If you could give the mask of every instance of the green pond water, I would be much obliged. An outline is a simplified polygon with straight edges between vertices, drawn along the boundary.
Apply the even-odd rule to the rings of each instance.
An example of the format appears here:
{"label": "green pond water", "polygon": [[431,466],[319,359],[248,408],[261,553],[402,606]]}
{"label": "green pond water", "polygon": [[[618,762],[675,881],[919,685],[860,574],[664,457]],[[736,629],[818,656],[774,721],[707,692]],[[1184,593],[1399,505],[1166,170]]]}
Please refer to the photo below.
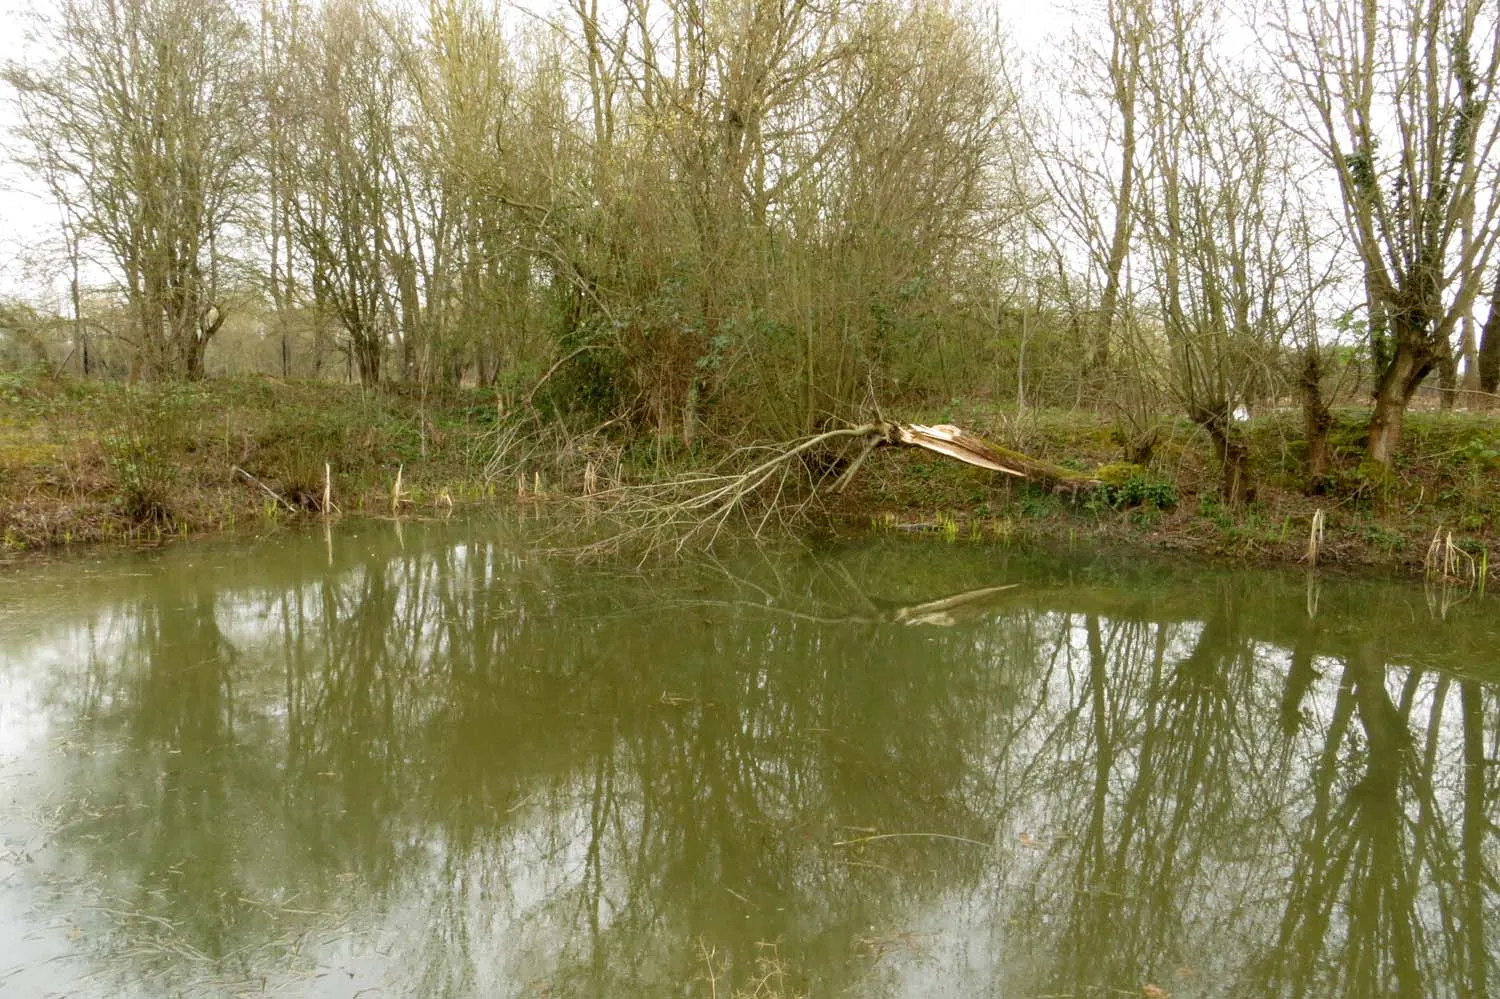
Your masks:
{"label": "green pond water", "polygon": [[1300,574],[1193,569],[897,538],[643,568],[586,566],[528,555],[525,528],[508,522],[404,526],[372,522],[316,533],[22,564],[0,569],[0,996],[197,996],[756,997],[1481,996],[1500,988],[1498,602],[1407,582],[1310,581]]}

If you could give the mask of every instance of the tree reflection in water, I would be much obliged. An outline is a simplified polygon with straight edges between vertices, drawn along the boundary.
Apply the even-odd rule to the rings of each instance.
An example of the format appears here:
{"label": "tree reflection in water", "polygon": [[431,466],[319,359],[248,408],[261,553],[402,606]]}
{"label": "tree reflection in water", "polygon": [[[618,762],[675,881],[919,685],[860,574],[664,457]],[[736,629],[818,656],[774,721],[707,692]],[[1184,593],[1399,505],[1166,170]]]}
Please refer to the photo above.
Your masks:
{"label": "tree reflection in water", "polygon": [[91,892],[114,916],[98,953],[118,989],[151,992],[230,980],[317,991],[322,970],[416,995],[707,993],[705,954],[740,982],[773,940],[797,987],[814,995],[955,992],[1085,996],[1158,984],[1178,995],[1483,995],[1495,971],[1495,689],[1415,662],[1407,590],[1380,591],[1389,614],[1353,620],[1330,599],[1309,619],[1299,581],[1112,574],[946,548],[883,546],[636,574],[524,560],[506,542],[431,529],[396,538],[349,532],[332,549],[294,544],[215,572],[160,571],[126,601],[105,597],[80,635],[85,666],[55,673],[54,710],[71,721],[78,746],[63,777],[59,834]]}

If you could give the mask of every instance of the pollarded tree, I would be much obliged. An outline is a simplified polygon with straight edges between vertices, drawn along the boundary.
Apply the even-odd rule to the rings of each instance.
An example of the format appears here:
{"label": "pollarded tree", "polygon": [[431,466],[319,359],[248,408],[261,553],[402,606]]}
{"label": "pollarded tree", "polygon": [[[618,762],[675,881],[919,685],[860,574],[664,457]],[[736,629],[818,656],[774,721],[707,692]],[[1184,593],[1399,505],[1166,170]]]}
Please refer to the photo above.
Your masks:
{"label": "pollarded tree", "polygon": [[1422,381],[1450,352],[1453,333],[1474,302],[1500,231],[1500,209],[1494,165],[1500,134],[1500,12],[1480,0],[1358,0],[1308,0],[1287,16],[1288,63],[1307,103],[1313,141],[1336,174],[1342,195],[1345,225],[1362,267],[1371,310],[1372,350],[1377,360],[1375,403],[1368,430],[1368,459],[1377,470],[1388,472],[1407,406]]}
{"label": "pollarded tree", "polygon": [[19,136],[31,149],[26,161],[47,185],[87,249],[97,247],[123,287],[129,308],[129,328],[120,333],[136,345],[136,368],[150,376],[202,376],[204,352],[223,315],[215,305],[215,280],[221,249],[253,190],[245,166],[256,139],[254,75],[248,29],[233,6],[217,0],[62,0],[54,20],[43,22],[53,55],[36,65],[9,64],[2,77],[14,89],[20,114]]}

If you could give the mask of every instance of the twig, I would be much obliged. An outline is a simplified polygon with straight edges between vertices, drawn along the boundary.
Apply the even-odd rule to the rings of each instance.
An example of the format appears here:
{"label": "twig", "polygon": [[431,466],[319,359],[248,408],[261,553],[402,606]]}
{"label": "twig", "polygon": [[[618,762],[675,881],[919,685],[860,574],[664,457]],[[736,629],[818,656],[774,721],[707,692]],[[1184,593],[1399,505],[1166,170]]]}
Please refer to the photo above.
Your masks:
{"label": "twig", "polygon": [[881,438],[873,436],[867,441],[857,456],[844,471],[832,488],[833,493],[842,493],[867,458],[882,442]]}
{"label": "twig", "polygon": [[881,840],[903,838],[929,838],[949,840],[988,848],[994,844],[965,837],[950,834],[931,832],[910,832],[908,833],[891,833],[877,834],[846,840],[833,842],[833,846],[838,847],[861,844]]}
{"label": "twig", "polygon": [[533,384],[524,401],[525,408],[530,409],[535,395],[540,389],[555,373],[561,367],[576,357],[590,350],[606,348],[607,344],[593,343],[582,345],[559,359]]}
{"label": "twig", "polygon": [[290,512],[298,513],[298,508],[271,489],[258,479],[237,465],[233,465],[232,469],[260,488],[273,498],[285,506]]}

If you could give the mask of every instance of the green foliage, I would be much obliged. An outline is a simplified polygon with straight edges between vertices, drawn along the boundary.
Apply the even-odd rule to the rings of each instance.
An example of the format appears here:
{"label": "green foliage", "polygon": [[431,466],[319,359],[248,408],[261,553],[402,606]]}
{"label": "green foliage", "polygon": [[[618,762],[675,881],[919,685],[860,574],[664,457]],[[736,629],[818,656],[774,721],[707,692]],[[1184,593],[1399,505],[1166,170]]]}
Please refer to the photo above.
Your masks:
{"label": "green foliage", "polygon": [[[562,419],[572,424],[596,425],[618,413],[629,399],[629,373],[619,352],[605,349],[592,349],[579,354],[560,367],[537,394],[534,401],[540,411],[549,417]],[[581,334],[576,341],[571,337],[560,347],[565,354],[585,342],[596,342]]]}
{"label": "green foliage", "polygon": [[188,448],[191,411],[202,390],[190,385],[167,385],[156,387],[131,387],[99,412],[104,422],[98,431],[107,466],[115,479],[117,508],[131,523],[167,528],[173,521],[172,506],[179,475],[177,456]]}
{"label": "green foliage", "polygon": [[1027,490],[1019,497],[1018,506],[1022,516],[1031,519],[1046,519],[1059,511],[1059,502],[1056,496],[1050,493]]}
{"label": "green foliage", "polygon": [[1465,443],[1462,447],[1460,452],[1462,456],[1474,464],[1486,470],[1500,469],[1500,439],[1490,436],[1476,436]]}
{"label": "green foliage", "polygon": [[1209,521],[1220,531],[1228,531],[1234,524],[1234,518],[1232,514],[1225,506],[1220,496],[1216,493],[1206,493],[1199,497],[1198,512],[1199,516]]}
{"label": "green foliage", "polygon": [[1175,484],[1169,480],[1152,474],[1143,469],[1129,473],[1119,484],[1106,486],[1104,492],[1110,506],[1115,509],[1143,508],[1149,510],[1163,511],[1173,509],[1179,500]]}
{"label": "green foliage", "polygon": [[1367,521],[1360,525],[1359,529],[1364,541],[1389,557],[1398,554],[1407,544],[1407,537],[1405,533],[1375,521]]}

